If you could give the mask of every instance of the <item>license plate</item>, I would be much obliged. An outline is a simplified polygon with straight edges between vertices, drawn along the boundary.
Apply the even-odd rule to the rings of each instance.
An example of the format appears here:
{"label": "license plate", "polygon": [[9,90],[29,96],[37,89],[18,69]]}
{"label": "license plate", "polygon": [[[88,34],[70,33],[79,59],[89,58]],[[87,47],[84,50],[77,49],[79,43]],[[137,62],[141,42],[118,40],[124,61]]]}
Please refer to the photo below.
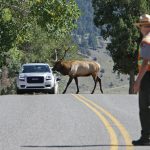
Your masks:
{"label": "license plate", "polygon": [[40,79],[36,78],[32,78],[32,81],[38,81]]}

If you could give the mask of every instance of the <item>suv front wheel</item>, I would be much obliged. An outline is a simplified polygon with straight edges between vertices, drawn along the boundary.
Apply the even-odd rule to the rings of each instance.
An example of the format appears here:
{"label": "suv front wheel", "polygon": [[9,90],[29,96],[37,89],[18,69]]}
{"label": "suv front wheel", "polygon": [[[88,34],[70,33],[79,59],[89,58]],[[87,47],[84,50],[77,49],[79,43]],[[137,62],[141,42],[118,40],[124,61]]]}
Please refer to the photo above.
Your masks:
{"label": "suv front wheel", "polygon": [[51,89],[49,93],[52,94],[58,94],[59,92],[58,88],[58,84],[55,84],[53,88]]}
{"label": "suv front wheel", "polygon": [[16,90],[17,94],[23,94],[23,91],[17,88],[17,92]]}

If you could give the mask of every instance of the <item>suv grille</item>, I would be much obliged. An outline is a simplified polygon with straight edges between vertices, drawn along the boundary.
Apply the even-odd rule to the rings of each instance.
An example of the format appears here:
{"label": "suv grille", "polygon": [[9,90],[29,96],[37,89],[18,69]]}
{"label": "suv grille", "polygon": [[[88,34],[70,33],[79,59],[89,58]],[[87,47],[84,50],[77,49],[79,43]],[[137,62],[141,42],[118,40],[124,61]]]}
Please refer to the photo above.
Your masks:
{"label": "suv grille", "polygon": [[32,77],[27,77],[27,83],[43,83],[44,81],[44,77],[40,77],[34,76]]}

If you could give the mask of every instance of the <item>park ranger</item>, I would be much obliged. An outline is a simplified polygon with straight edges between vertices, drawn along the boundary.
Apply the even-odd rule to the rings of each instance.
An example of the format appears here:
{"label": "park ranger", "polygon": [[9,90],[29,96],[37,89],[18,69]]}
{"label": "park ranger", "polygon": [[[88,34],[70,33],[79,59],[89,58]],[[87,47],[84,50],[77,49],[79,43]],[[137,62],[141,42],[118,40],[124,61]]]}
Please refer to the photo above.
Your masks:
{"label": "park ranger", "polygon": [[132,144],[135,145],[150,145],[150,15],[146,14],[140,16],[139,22],[134,24],[140,29],[140,31],[142,34],[142,40],[140,46],[138,60],[139,72],[136,80],[134,84],[134,93],[140,92],[139,93],[139,114],[141,126],[141,136],[138,140],[132,141]]}

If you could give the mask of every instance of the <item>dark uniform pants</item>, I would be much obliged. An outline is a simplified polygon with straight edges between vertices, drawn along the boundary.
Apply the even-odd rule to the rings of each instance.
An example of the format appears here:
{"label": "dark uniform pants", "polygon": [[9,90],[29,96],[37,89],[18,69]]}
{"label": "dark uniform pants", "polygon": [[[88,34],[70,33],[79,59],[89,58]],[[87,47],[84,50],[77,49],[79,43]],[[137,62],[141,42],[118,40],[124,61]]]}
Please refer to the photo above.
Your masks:
{"label": "dark uniform pants", "polygon": [[149,138],[150,140],[150,71],[147,71],[142,79],[140,88],[139,97],[139,108],[140,112],[139,113],[142,131],[141,130],[142,137],[147,138]]}

